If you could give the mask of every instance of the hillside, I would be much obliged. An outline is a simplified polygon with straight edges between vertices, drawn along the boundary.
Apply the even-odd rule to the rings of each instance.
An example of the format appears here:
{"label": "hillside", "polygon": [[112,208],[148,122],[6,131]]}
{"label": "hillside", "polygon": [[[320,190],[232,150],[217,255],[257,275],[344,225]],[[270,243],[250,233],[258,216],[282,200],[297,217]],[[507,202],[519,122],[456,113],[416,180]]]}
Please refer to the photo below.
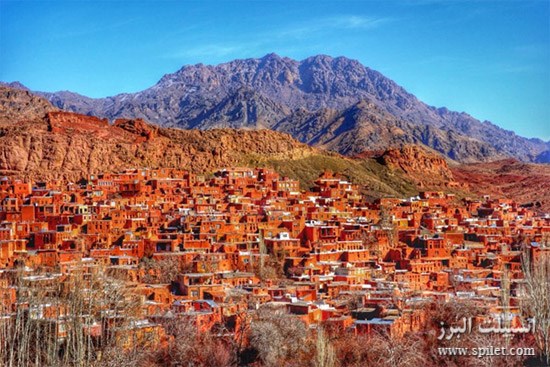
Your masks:
{"label": "hillside", "polygon": [[475,194],[482,195],[488,194],[497,197],[505,197],[513,199],[519,203],[547,213],[550,212],[550,166],[543,164],[528,164],[512,159],[508,159],[487,163],[482,163],[463,165],[450,168],[455,179],[464,184],[467,190]]}
{"label": "hillside", "polygon": [[[110,124],[106,119],[55,110],[48,102],[21,90],[4,93],[5,98],[1,101],[6,118],[0,124],[0,175],[6,175],[39,179],[65,178],[77,180],[89,174],[132,167],[177,167],[203,174],[228,166],[251,166],[260,165],[274,168],[280,173],[299,180],[304,188],[311,186],[314,179],[326,168],[347,174],[350,179],[367,186],[365,190],[373,197],[411,195],[416,193],[414,185],[398,175],[394,175],[385,167],[372,160],[367,163],[308,146],[295,140],[287,134],[264,129],[257,130],[214,129],[205,131],[170,128],[159,128],[140,119],[119,119]],[[23,106],[34,105],[25,112]]]}
{"label": "hillside", "polygon": [[366,190],[372,197],[412,195],[416,193],[414,185],[401,177],[391,174],[387,168],[373,161],[366,163],[310,147],[293,139],[289,135],[268,130],[252,130],[216,129],[207,131],[160,128],[146,123],[142,120],[131,120],[119,119],[112,125],[98,118],[66,112],[48,112],[43,121],[29,121],[2,127],[3,133],[0,137],[0,175],[6,175],[39,179],[65,178],[76,180],[89,174],[135,167],[177,167],[203,174],[228,166],[260,166],[272,167],[282,174],[299,180],[304,188],[311,186],[314,179],[326,168],[343,173],[356,182],[368,186]]}
{"label": "hillside", "polygon": [[141,118],[162,126],[204,129],[225,127],[254,129],[267,128],[289,133],[298,140],[345,154],[353,154],[365,150],[412,143],[423,144],[453,159],[463,162],[487,161],[512,157],[525,161],[546,162],[550,145],[538,139],[526,139],[486,121],[482,122],[465,113],[452,112],[447,109],[428,106],[384,75],[345,57],[315,56],[299,61],[270,54],[258,59],[236,60],[215,66],[201,64],[185,66],[174,73],[165,75],[157,84],[140,92],[97,99],[88,98],[71,92],[41,93],[57,107],[69,111],[109,118]]}
{"label": "hillside", "polygon": [[[401,197],[415,195],[421,190],[441,190],[462,196],[490,194],[513,198],[524,204],[532,203],[545,210],[549,209],[550,175],[548,166],[523,163],[516,160],[505,160],[493,163],[465,164],[449,163],[439,153],[422,145],[409,144],[388,148],[381,145],[377,151],[364,151],[351,157],[346,157],[334,152],[309,146],[294,139],[288,134],[264,129],[233,129],[187,130],[158,127],[140,119],[117,119],[112,124],[106,119],[60,111],[44,100],[24,91],[1,87],[0,158],[0,175],[6,175],[39,179],[65,178],[77,180],[90,174],[133,167],[166,167],[187,169],[203,175],[227,166],[256,166],[271,167],[281,174],[299,180],[303,188],[310,187],[319,174],[327,169],[340,173],[354,182],[362,185],[362,192],[372,198],[391,196]],[[336,115],[326,114],[330,119]]]}
{"label": "hillside", "polygon": [[54,107],[45,99],[33,94],[29,90],[20,89],[22,85],[15,85],[15,88],[3,85],[0,84],[0,124],[5,124],[19,122],[25,120],[34,120],[42,118],[46,112],[58,110]]}
{"label": "hillside", "polygon": [[49,176],[63,176],[77,178],[89,173],[134,166],[167,167],[183,167],[196,171],[207,171],[224,166],[238,164],[241,155],[252,153],[268,155],[285,159],[308,156],[313,153],[314,149],[293,140],[287,135],[266,130],[252,131],[243,131],[218,129],[209,131],[168,129],[160,129],[141,120],[116,120],[112,126],[107,121],[94,117],[64,112],[48,112],[43,120],[20,122],[15,126],[4,126],[0,147],[0,170],[4,173],[21,173],[43,178],[53,178]]}

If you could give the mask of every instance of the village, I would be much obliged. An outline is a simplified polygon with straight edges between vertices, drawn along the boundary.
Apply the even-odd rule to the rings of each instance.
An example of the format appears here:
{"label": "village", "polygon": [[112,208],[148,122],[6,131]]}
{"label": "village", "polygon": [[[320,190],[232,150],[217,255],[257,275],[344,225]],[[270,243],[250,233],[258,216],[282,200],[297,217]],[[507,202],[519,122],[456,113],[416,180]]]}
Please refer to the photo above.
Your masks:
{"label": "village", "polygon": [[[466,299],[493,313],[519,314],[519,282],[522,277],[521,253],[528,253],[534,259],[549,250],[550,216],[539,214],[510,200],[488,197],[468,199],[441,192],[422,192],[412,198],[382,198],[369,203],[360,188],[336,173],[324,171],[309,190],[301,190],[299,182],[263,168],[225,168],[205,177],[182,170],[144,168],[92,175],[78,182],[55,181],[35,182],[9,178],[0,178],[0,319],[5,324],[23,308],[34,318],[51,322],[58,338],[64,339],[71,305],[51,301],[48,291],[71,278],[73,290],[90,289],[91,279],[108,276],[123,285],[125,298],[138,300],[130,315],[118,313],[105,323],[91,317],[83,324],[92,336],[120,330],[124,318],[124,338],[149,338],[158,342],[168,334],[162,324],[168,318],[188,321],[199,333],[217,331],[239,339],[251,320],[244,316],[267,305],[283,310],[286,315],[302,321],[308,328],[324,327],[360,336],[380,330],[397,336],[424,328],[426,315],[424,303]],[[108,303],[101,303],[103,313],[115,312]]]}

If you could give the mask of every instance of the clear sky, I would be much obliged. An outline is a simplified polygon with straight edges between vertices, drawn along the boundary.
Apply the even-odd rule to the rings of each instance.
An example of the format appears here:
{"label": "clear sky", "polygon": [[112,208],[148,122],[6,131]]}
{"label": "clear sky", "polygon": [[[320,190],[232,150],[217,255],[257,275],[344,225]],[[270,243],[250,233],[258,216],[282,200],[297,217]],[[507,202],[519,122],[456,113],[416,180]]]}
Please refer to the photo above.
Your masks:
{"label": "clear sky", "polygon": [[175,71],[184,65],[197,63],[216,64],[237,58],[260,57],[271,52],[301,60],[315,54],[351,57],[386,75],[428,104],[467,112],[481,120],[486,119],[524,136],[550,139],[550,0],[482,1],[424,0],[337,1],[307,0],[275,1],[183,1],[89,1],[85,0],[65,1],[0,0],[0,80],[21,82],[33,90],[50,91],[69,90],[93,97],[99,97],[142,90],[155,84],[162,75]]}

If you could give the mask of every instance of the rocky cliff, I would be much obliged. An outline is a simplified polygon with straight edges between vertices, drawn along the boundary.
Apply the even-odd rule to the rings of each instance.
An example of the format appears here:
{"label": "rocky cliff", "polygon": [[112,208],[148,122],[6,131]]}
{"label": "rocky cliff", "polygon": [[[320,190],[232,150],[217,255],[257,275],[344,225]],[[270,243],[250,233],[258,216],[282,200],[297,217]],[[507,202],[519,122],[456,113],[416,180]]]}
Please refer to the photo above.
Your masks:
{"label": "rocky cliff", "polygon": [[416,145],[407,145],[400,148],[388,149],[381,155],[376,158],[380,163],[393,169],[397,169],[403,171],[407,177],[413,178],[419,187],[429,187],[438,186],[459,187],[458,183],[454,179],[453,174],[446,161],[441,155],[431,152]]}

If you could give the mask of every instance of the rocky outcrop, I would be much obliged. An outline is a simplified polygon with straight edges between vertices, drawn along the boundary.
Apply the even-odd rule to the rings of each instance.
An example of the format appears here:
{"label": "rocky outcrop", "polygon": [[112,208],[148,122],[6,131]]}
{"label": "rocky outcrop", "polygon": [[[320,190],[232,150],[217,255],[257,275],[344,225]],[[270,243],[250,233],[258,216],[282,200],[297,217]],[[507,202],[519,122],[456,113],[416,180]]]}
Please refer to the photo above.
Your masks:
{"label": "rocky outcrop", "polygon": [[43,118],[47,112],[58,110],[52,106],[46,99],[37,96],[33,94],[28,90],[20,89],[20,85],[16,84],[16,89],[5,85],[0,85],[0,124],[13,124],[22,121],[30,121],[39,120]]}
{"label": "rocky outcrop", "polygon": [[452,171],[450,170],[446,160],[440,155],[429,151],[417,145],[407,145],[400,148],[388,149],[376,159],[381,163],[393,169],[397,169],[401,170],[409,177],[414,178],[418,185],[421,187],[436,185],[445,185],[456,186]]}
{"label": "rocky outcrop", "polygon": [[107,119],[102,119],[95,117],[60,111],[48,112],[45,119],[48,124],[49,130],[57,134],[68,134],[76,132],[97,134],[102,136],[103,130],[106,134],[109,127],[109,123]]}
{"label": "rocky outcrop", "polygon": [[147,123],[141,119],[117,119],[112,126],[122,129],[131,133],[138,136],[137,140],[134,142],[144,142],[149,141],[156,137],[158,133],[159,128]]}

